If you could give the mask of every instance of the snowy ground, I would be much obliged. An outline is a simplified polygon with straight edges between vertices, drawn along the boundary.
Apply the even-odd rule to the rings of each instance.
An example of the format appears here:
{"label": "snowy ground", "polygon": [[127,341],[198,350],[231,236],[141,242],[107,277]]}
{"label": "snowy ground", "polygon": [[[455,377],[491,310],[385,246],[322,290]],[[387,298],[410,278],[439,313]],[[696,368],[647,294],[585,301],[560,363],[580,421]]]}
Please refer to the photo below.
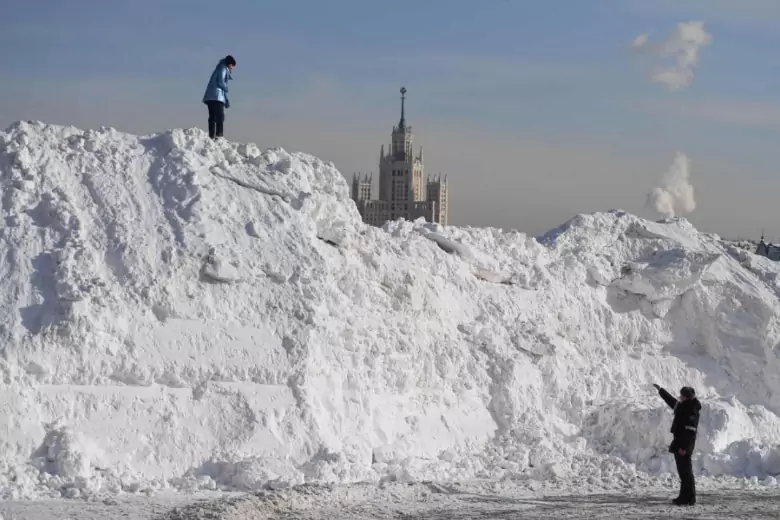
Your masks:
{"label": "snowy ground", "polygon": [[147,520],[161,517],[176,507],[206,503],[222,497],[215,493],[204,493],[193,495],[178,493],[147,495],[136,495],[85,499],[65,499],[0,501],[0,520],[106,520],[110,519],[135,520]]}
{"label": "snowy ground", "polygon": [[35,501],[16,501],[0,503],[0,517],[4,520],[92,520],[105,519],[144,520],[234,520],[279,519],[323,520],[328,519],[351,520],[378,519],[474,520],[529,519],[659,519],[663,518],[710,519],[775,519],[780,517],[780,494],[766,490],[746,489],[712,489],[699,492],[699,502],[694,508],[680,508],[670,505],[670,498],[674,496],[674,489],[660,488],[627,492],[578,495],[561,494],[543,495],[502,489],[500,494],[483,488],[419,483],[379,487],[372,489],[357,485],[346,486],[330,489],[305,486],[297,491],[250,494],[215,499],[206,493],[195,496],[184,494],[144,496],[98,501],[69,500]]}

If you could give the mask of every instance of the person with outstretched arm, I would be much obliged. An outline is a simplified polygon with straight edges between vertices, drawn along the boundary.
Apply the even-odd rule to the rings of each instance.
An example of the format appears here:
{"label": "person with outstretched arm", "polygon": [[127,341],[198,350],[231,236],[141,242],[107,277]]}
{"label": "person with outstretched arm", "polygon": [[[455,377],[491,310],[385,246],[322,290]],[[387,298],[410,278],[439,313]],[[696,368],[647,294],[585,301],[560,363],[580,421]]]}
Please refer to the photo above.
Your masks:
{"label": "person with outstretched arm", "polygon": [[210,78],[202,100],[207,105],[209,117],[208,120],[209,136],[212,140],[223,136],[223,125],[225,118],[225,109],[229,108],[230,104],[228,98],[228,89],[227,82],[232,79],[231,73],[236,64],[236,60],[229,54],[218,63]]}
{"label": "person with outstretched arm", "polygon": [[653,384],[663,399],[674,411],[674,417],[671,429],[673,439],[668,450],[674,454],[678,474],[681,482],[679,495],[672,503],[679,506],[694,505],[696,501],[695,481],[692,466],[692,455],[695,445],[700,414],[701,404],[695,395],[695,390],[687,385],[680,390],[679,400],[674,398],[668,391],[656,384]]}

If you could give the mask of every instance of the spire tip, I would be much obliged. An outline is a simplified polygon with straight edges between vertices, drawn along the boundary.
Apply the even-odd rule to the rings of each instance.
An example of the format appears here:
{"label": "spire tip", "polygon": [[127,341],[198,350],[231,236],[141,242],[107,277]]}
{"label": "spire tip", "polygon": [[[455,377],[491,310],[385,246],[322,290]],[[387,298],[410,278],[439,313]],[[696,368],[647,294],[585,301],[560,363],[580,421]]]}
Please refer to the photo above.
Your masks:
{"label": "spire tip", "polygon": [[405,127],[405,96],[407,89],[402,86],[400,90],[401,96],[401,117],[399,125],[399,128],[404,129]]}

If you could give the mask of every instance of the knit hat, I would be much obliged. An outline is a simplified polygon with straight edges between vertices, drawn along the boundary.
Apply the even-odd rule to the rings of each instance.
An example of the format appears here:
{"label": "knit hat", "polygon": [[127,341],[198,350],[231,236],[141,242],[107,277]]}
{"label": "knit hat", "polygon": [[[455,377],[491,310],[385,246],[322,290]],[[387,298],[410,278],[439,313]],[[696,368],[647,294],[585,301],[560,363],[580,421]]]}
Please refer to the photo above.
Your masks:
{"label": "knit hat", "polygon": [[688,386],[684,386],[686,387],[682,387],[680,391],[680,395],[686,398],[691,399],[695,398],[695,392],[693,388]]}

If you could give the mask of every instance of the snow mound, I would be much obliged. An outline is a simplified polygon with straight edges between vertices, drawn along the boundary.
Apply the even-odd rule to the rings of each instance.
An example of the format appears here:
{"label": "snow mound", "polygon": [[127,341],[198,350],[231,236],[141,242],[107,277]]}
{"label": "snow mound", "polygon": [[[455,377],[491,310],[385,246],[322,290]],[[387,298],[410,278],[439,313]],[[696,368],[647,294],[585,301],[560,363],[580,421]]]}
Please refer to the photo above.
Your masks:
{"label": "snow mound", "polygon": [[309,155],[222,141],[214,143],[200,130],[176,130],[138,137],[107,128],[86,131],[31,122],[15,124],[0,135],[0,309],[0,498],[17,498],[180,489],[276,489],[307,482],[504,479],[520,482],[567,481],[580,486],[623,485],[673,470],[667,451],[671,414],[650,385],[659,382],[674,392],[685,383],[696,387],[704,406],[696,470],[710,475],[767,478],[780,474],[780,267],[693,228],[684,218],[653,223],[619,211],[579,216],[539,238],[504,230],[445,227],[423,222],[390,222],[380,229],[362,225],[345,180],[333,166]]}

